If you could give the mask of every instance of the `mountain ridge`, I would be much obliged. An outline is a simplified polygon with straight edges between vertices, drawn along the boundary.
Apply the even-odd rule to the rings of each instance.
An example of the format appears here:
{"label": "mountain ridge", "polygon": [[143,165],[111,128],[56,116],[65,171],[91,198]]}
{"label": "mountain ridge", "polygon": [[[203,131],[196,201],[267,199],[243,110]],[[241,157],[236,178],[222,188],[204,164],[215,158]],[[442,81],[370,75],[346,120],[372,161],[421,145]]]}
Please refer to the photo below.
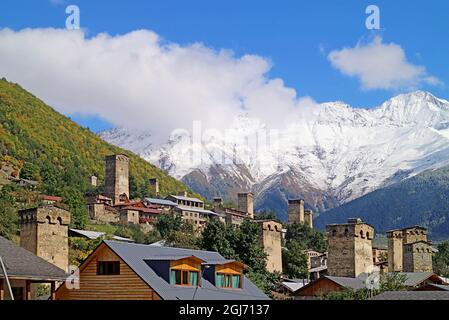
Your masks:
{"label": "mountain ridge", "polygon": [[323,103],[303,111],[292,119],[278,140],[277,150],[251,150],[249,156],[222,164],[222,157],[236,159],[234,151],[245,146],[236,142],[239,137],[265,129],[266,125],[244,115],[239,116],[232,125],[234,140],[215,136],[204,143],[203,162],[189,163],[186,156],[191,149],[191,134],[172,136],[167,144],[158,147],[151,144],[151,148],[139,148],[143,145],[150,145],[151,136],[148,132],[145,140],[130,146],[121,138],[124,133],[129,141],[136,136],[132,131],[124,129],[100,133],[101,137],[114,144],[135,147],[134,151],[150,162],[183,181],[195,190],[202,190],[207,198],[220,195],[228,199],[235,198],[236,191],[229,187],[232,183],[242,189],[253,190],[256,194],[256,208],[277,211],[282,219],[286,219],[286,203],[288,198],[304,197],[312,210],[323,212],[358,198],[371,192],[419,174],[429,169],[441,168],[449,163],[449,102],[424,91],[416,91],[393,97],[377,107],[368,109],[354,108],[343,102]]}

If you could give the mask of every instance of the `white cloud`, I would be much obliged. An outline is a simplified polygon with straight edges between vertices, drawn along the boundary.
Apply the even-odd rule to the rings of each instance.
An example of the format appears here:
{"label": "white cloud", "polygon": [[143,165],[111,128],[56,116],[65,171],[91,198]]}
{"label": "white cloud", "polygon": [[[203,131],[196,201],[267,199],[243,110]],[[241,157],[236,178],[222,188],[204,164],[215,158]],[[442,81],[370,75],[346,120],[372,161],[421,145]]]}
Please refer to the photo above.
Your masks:
{"label": "white cloud", "polygon": [[376,37],[371,43],[364,45],[358,44],[353,48],[347,48],[332,51],[328,56],[329,60],[334,67],[344,74],[349,76],[358,77],[364,90],[378,89],[414,89],[423,84],[436,85],[441,83],[439,79],[433,76],[429,76],[424,66],[415,65],[407,61],[407,57],[402,47],[396,44],[392,43],[387,44],[382,42],[382,38]]}
{"label": "white cloud", "polygon": [[142,30],[116,36],[100,34],[88,39],[83,31],[70,31],[59,29],[27,29],[20,31],[4,29],[0,31],[0,75],[6,77],[11,81],[18,82],[61,112],[68,114],[78,113],[98,114],[115,125],[131,128],[150,129],[157,138],[164,140],[174,128],[190,128],[193,120],[202,120],[204,127],[223,129],[243,110],[271,126],[279,126],[303,105],[313,103],[308,99],[299,99],[293,89],[286,88],[281,79],[268,79],[266,75],[271,66],[269,61],[258,56],[248,55],[237,57],[227,50],[215,51],[198,43],[187,46],[164,42],[154,32]]}

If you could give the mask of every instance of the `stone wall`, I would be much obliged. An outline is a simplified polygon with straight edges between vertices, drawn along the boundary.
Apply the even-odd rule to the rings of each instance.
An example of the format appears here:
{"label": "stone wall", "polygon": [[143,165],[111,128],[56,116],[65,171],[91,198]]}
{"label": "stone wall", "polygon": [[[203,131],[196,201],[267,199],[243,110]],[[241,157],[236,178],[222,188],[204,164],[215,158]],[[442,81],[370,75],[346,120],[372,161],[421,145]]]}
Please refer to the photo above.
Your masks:
{"label": "stone wall", "polygon": [[304,207],[304,200],[289,200],[288,203],[288,224],[299,223],[304,223],[305,216]]}
{"label": "stone wall", "polygon": [[270,272],[282,272],[282,224],[274,221],[259,221],[260,227],[260,241],[262,246],[264,250],[267,255],[267,270]]}
{"label": "stone wall", "polygon": [[388,267],[391,272],[402,272],[403,266],[403,246],[402,231],[391,231],[387,232],[388,242]]}
{"label": "stone wall", "polygon": [[33,209],[25,210],[20,212],[21,231],[21,237],[20,242],[21,246],[47,261],[68,272],[69,259],[68,244],[68,225],[70,224],[71,216],[70,212],[55,206],[50,205]]}
{"label": "stone wall", "polygon": [[326,229],[329,247],[328,250],[328,274],[332,276],[347,277],[356,277],[363,273],[368,273],[373,271],[372,241],[374,234],[374,229],[370,225],[360,222],[358,223],[351,223],[327,226]]}
{"label": "stone wall", "polygon": [[97,221],[95,222],[108,223],[118,223],[120,219],[120,217],[119,213],[115,210],[111,208],[108,208],[107,205],[100,203],[91,203],[93,204],[88,204],[87,208],[90,219]]}
{"label": "stone wall", "polygon": [[433,254],[431,245],[428,243],[422,241],[418,242],[404,245],[403,252],[403,272],[433,272],[432,256]]}
{"label": "stone wall", "polygon": [[120,202],[120,195],[125,194],[129,199],[129,158],[124,155],[112,155],[107,157],[106,158],[105,190],[105,196],[113,199],[113,203],[116,204]]}

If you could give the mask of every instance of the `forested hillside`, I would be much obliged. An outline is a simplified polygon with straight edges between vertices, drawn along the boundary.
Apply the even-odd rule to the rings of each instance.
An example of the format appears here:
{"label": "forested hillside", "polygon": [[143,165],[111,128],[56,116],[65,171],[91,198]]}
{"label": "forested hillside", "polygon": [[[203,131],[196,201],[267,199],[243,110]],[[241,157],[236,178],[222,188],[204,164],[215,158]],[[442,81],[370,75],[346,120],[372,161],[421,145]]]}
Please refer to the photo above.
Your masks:
{"label": "forested hillside", "polygon": [[89,186],[89,176],[94,175],[99,177],[100,183],[104,178],[104,156],[116,153],[126,153],[130,158],[130,181],[131,197],[141,197],[147,195],[149,190],[148,178],[159,178],[162,195],[188,190],[186,186],[175,179],[168,176],[162,171],[130,152],[106,143],[87,128],[82,128],[65,116],[60,114],[40,100],[22,88],[18,84],[14,84],[2,79],[0,83],[0,173],[0,186],[9,183],[11,177],[38,181],[37,192],[64,197],[72,212],[75,223],[82,225],[86,217],[84,194],[88,192],[98,192]]}
{"label": "forested hillside", "polygon": [[360,217],[369,223],[373,224],[376,229],[376,233],[383,233],[388,230],[398,228],[415,225],[420,225],[429,227],[432,239],[449,238],[449,167],[445,167],[440,169],[427,171],[419,175],[383,189],[378,190],[342,206],[324,213],[317,218],[315,222],[317,227],[322,228],[327,224],[345,221],[348,217]]}

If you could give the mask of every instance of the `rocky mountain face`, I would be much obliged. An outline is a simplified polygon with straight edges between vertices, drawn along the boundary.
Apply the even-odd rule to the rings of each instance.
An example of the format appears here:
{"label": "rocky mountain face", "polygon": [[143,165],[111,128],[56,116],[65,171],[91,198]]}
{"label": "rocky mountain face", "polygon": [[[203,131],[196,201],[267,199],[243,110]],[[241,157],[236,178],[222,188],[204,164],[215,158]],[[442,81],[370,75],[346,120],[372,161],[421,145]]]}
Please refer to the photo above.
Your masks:
{"label": "rocky mountain face", "polygon": [[176,130],[164,145],[158,146],[153,144],[150,132],[140,132],[124,129],[116,129],[99,134],[103,139],[120,147],[131,150],[176,178],[180,179],[193,190],[208,198],[220,196],[234,201],[237,191],[252,190],[255,194],[257,210],[267,209],[276,211],[280,217],[286,219],[287,198],[303,197],[311,209],[320,212],[335,208],[379,189],[390,186],[428,170],[442,167],[448,164],[449,154],[449,102],[435,97],[428,92],[418,91],[397,96],[372,109],[354,108],[341,102],[325,103],[303,111],[292,117],[289,123],[277,130],[269,130],[266,125],[243,114],[237,117],[225,134],[213,130],[203,131],[200,135],[183,130]]}

